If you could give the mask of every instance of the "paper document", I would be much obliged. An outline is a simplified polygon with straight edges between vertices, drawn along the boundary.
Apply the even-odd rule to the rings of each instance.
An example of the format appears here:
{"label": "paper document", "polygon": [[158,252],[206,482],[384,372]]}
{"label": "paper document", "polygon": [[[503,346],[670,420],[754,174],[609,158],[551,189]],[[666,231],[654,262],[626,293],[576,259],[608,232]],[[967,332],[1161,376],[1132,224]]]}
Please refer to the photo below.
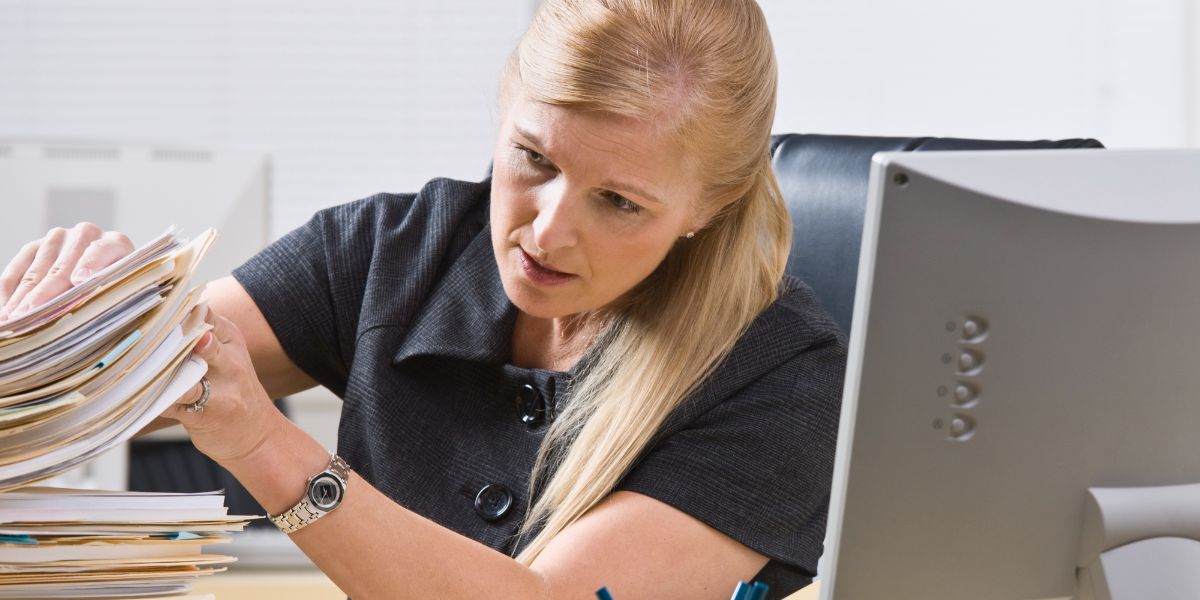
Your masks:
{"label": "paper document", "polygon": [[61,473],[129,439],[199,381],[208,367],[198,359],[189,359],[192,349],[207,327],[197,306],[203,289],[190,278],[216,237],[211,229],[189,242],[177,238],[174,227],[145,246],[17,320],[0,325],[0,491],[13,489]]}
{"label": "paper document", "polygon": [[229,534],[242,530],[253,517],[228,515],[223,493],[148,493],[35,487],[31,484],[73,468],[128,440],[194,387],[208,370],[205,362],[191,352],[208,327],[198,307],[203,286],[190,278],[216,236],[211,229],[190,242],[180,239],[173,228],[142,248],[27,314],[0,327],[0,600],[41,598],[84,599],[153,598],[212,600],[211,596],[187,596],[194,578],[222,571],[234,558],[205,552],[208,546],[229,543]]}

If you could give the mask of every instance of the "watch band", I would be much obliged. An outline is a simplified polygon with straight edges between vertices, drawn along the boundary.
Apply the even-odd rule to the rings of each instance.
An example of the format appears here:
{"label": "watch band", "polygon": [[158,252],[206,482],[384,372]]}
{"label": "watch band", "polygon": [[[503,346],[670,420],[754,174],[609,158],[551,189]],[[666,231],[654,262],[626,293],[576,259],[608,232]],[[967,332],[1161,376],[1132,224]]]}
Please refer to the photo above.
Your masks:
{"label": "watch band", "polygon": [[[287,534],[293,533],[314,522],[337,507],[340,503],[348,483],[350,469],[343,459],[335,454],[331,454],[330,462],[324,470],[309,479],[305,494],[301,500],[293,507],[277,515],[269,515],[269,519],[282,531]],[[314,483],[324,476],[332,476],[340,486],[340,492],[333,505],[326,509],[319,507],[312,499]]]}

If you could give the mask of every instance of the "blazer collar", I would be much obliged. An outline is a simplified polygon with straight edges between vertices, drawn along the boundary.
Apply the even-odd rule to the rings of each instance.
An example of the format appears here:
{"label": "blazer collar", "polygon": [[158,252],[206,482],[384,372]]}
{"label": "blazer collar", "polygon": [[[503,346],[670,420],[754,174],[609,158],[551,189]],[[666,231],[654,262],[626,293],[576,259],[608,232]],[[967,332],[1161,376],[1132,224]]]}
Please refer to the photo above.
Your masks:
{"label": "blazer collar", "polygon": [[[493,364],[505,364],[511,361],[512,334],[517,312],[503,288],[491,243],[489,226],[485,226],[450,267],[446,274],[435,286],[428,300],[407,331],[393,359],[394,366],[416,356],[439,356]],[[756,318],[719,367],[697,390],[693,399],[680,409],[685,415],[704,410],[732,391],[744,386],[808,348],[841,338],[836,328],[818,307],[819,303],[810,288],[795,278],[785,275],[779,299]],[[586,360],[586,356],[570,372],[575,373]]]}
{"label": "blazer collar", "polygon": [[475,237],[434,287],[427,301],[408,329],[393,359],[394,365],[417,356],[440,356],[503,365],[511,358],[511,338],[517,312],[503,288],[491,244],[490,227],[486,226]]}

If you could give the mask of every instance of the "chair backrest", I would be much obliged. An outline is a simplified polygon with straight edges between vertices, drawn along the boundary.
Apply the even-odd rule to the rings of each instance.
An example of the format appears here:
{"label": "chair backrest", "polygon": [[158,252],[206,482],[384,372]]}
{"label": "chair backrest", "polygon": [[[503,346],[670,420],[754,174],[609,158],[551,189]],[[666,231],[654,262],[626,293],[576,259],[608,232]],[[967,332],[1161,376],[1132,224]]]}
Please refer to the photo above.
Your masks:
{"label": "chair backrest", "polygon": [[878,151],[914,151],[1103,148],[1101,143],[1093,139],[1006,141],[920,137],[877,137],[799,134],[773,135],[771,146],[773,165],[794,225],[794,238],[786,272],[801,279],[813,288],[821,302],[848,337],[850,332],[853,305],[871,158]]}

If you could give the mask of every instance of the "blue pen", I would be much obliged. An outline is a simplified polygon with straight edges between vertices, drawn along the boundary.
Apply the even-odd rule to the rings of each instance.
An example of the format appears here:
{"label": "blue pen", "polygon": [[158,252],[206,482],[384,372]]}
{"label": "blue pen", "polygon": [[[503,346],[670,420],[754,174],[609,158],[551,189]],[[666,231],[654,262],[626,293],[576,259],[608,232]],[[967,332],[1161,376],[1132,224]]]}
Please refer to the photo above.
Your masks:
{"label": "blue pen", "polygon": [[605,586],[596,591],[596,595],[599,600],[615,600],[611,594]]}
{"label": "blue pen", "polygon": [[754,582],[752,589],[747,599],[748,600],[766,600],[767,593],[769,589],[769,586],[761,582]]}
{"label": "blue pen", "polygon": [[750,600],[751,586],[744,582],[739,582],[735,588],[730,600]]}
{"label": "blue pen", "polygon": [[140,330],[135,330],[122,341],[100,360],[93,368],[102,369],[114,362],[121,356],[140,338],[141,334]]}

